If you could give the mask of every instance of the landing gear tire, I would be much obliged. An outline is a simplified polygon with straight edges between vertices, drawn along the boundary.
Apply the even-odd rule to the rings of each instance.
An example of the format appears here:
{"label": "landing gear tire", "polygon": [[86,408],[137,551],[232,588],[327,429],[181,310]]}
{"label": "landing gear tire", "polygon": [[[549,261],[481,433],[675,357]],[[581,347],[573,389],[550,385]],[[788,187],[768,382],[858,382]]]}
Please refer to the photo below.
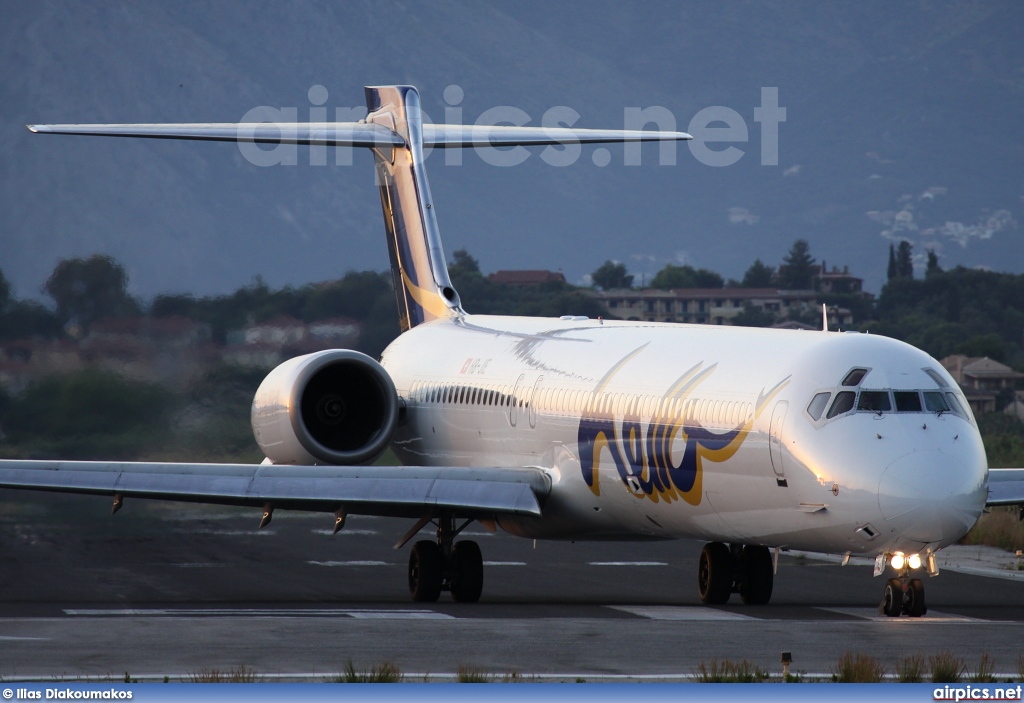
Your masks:
{"label": "landing gear tire", "polygon": [[439,598],[442,589],[443,571],[443,560],[440,548],[435,542],[424,540],[416,543],[411,551],[408,572],[409,589],[413,600],[417,602],[436,602]]}
{"label": "landing gear tire", "polygon": [[481,551],[477,543],[473,541],[461,541],[453,544],[452,557],[454,571],[451,583],[451,594],[454,601],[472,603],[478,601],[482,593],[483,581],[483,563]]}
{"label": "landing gear tire", "polygon": [[773,589],[774,565],[770,551],[767,547],[759,546],[744,546],[742,552],[743,567],[741,576],[739,592],[743,603],[750,605],[761,605],[766,604],[770,601]]}
{"label": "landing gear tire", "polygon": [[920,617],[927,613],[927,608],[925,600],[923,582],[919,579],[911,579],[906,590],[906,595],[903,610],[909,617]]}
{"label": "landing gear tire", "polygon": [[721,542],[713,542],[705,545],[700,554],[698,570],[698,588],[700,599],[704,604],[713,605],[719,605],[727,603],[732,592],[733,572],[732,557],[729,548]]}
{"label": "landing gear tire", "polygon": [[881,606],[882,613],[889,617],[899,617],[903,611],[903,587],[899,578],[890,578],[886,583],[883,593],[883,600]]}

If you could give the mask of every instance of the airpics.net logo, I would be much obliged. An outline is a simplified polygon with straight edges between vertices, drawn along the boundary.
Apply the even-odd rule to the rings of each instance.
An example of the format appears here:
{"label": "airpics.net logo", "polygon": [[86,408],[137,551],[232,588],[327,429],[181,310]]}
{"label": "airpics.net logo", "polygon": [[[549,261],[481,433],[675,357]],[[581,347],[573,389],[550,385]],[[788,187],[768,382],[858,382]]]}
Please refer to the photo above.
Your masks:
{"label": "airpics.net logo", "polygon": [[[747,154],[751,129],[742,113],[724,105],[703,108],[692,116],[684,129],[693,139],[683,142],[694,159],[702,165],[719,168],[736,164]],[[538,120],[521,108],[508,105],[494,106],[467,120],[463,104],[466,92],[458,85],[449,85],[443,92],[444,124],[471,124],[482,127],[507,125],[552,128],[583,128],[580,112],[561,104],[547,109]],[[472,150],[486,164],[501,167],[517,166],[532,158],[539,158],[552,167],[567,167],[588,159],[599,168],[612,163],[613,150],[602,146],[585,150],[578,141],[546,146],[539,151],[521,146],[509,147],[473,146]],[[309,108],[258,106],[248,111],[239,122],[248,124],[297,123],[304,119],[311,123],[356,122],[366,117],[366,106],[343,107],[327,108],[328,91],[323,85],[314,85],[308,90]],[[778,166],[780,124],[786,121],[786,108],[779,105],[778,87],[761,87],[759,105],[753,107],[753,119],[760,143],[760,165]],[[300,162],[300,149],[294,144],[257,144],[240,136],[238,146],[244,158],[256,166],[297,166]],[[672,111],[663,106],[624,107],[622,130],[679,131],[683,126]],[[680,141],[662,141],[646,147],[635,141],[621,145],[623,165],[641,166],[645,149],[656,149],[658,166],[675,166]],[[312,166],[352,166],[352,148],[310,144],[308,148],[308,164]],[[445,166],[462,166],[465,148],[442,149]],[[435,123],[425,110],[422,115],[423,123]],[[424,154],[427,158],[432,150],[425,145]],[[585,125],[594,128],[610,128],[606,125]]]}

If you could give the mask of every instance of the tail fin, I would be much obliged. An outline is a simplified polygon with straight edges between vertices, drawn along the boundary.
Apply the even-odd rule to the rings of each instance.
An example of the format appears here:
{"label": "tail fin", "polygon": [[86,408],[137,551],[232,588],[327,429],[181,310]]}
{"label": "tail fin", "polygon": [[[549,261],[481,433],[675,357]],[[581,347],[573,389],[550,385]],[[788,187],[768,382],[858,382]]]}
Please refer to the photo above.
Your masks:
{"label": "tail fin", "polygon": [[461,312],[460,299],[449,278],[424,164],[421,110],[418,92],[411,86],[365,87],[368,111],[367,123],[385,126],[400,137],[404,145],[376,145],[372,148],[385,226],[402,332],[425,321],[452,316]]}
{"label": "tail fin", "polygon": [[424,165],[423,144],[441,148],[521,146],[552,144],[654,141],[691,139],[690,135],[680,132],[503,126],[423,124],[418,92],[411,86],[365,87],[369,115],[360,123],[261,123],[28,125],[29,131],[43,133],[287,144],[367,147],[373,150],[402,331],[430,320],[461,315],[461,300],[450,282]]}

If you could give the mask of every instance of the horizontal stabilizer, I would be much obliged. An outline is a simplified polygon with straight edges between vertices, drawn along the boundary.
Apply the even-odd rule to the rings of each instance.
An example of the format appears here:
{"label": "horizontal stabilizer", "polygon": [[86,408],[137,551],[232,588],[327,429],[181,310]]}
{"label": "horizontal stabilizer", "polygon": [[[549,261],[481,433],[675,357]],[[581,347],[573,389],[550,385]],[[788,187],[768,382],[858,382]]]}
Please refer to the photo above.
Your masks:
{"label": "horizontal stabilizer", "polygon": [[364,123],[284,123],[263,122],[253,123],[84,124],[29,125],[28,130],[37,133],[68,134],[102,136],[262,143],[367,147],[404,145],[404,140],[393,131],[381,125]]}
{"label": "horizontal stabilizer", "polygon": [[[363,147],[386,146],[403,146],[406,142],[399,134],[383,125],[371,123],[262,123],[76,124],[29,125],[28,130],[37,133],[236,142]],[[687,133],[678,132],[530,127],[433,124],[423,124],[423,145],[440,148],[530,146],[535,145],[578,143],[605,143],[684,140],[693,138]]]}
{"label": "horizontal stabilizer", "polygon": [[1020,468],[1010,469],[989,469],[989,495],[986,502],[986,506],[1006,506],[1017,505],[1024,506],[1024,469]]}
{"label": "horizontal stabilizer", "polygon": [[436,125],[423,124],[423,144],[429,144],[439,148],[491,146],[495,147],[577,143],[604,143],[683,140],[692,139],[691,135],[681,132],[666,132],[635,130],[616,130],[504,126],[459,125],[445,124]]}
{"label": "horizontal stabilizer", "polygon": [[541,515],[540,503],[550,490],[550,480],[542,470],[529,468],[397,467],[370,466],[360,467],[221,464],[187,464],[126,462],[28,461],[0,461],[0,488],[16,488],[60,492],[111,495],[229,505],[263,506],[269,503],[279,509],[333,512],[341,505],[350,514],[421,517],[439,510],[448,510],[467,516],[519,515]]}

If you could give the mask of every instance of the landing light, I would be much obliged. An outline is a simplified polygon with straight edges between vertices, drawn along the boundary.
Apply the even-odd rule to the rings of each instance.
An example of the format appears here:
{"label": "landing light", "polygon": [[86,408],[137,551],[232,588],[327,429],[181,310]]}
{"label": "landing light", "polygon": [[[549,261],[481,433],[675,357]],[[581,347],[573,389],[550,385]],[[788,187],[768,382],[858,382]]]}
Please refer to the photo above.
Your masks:
{"label": "landing light", "polygon": [[908,557],[907,563],[911,570],[915,570],[921,568],[922,564],[922,560],[919,554],[913,554]]}
{"label": "landing light", "polygon": [[890,563],[893,568],[898,571],[902,570],[906,563],[906,557],[900,552],[898,552],[893,554],[890,560]]}

